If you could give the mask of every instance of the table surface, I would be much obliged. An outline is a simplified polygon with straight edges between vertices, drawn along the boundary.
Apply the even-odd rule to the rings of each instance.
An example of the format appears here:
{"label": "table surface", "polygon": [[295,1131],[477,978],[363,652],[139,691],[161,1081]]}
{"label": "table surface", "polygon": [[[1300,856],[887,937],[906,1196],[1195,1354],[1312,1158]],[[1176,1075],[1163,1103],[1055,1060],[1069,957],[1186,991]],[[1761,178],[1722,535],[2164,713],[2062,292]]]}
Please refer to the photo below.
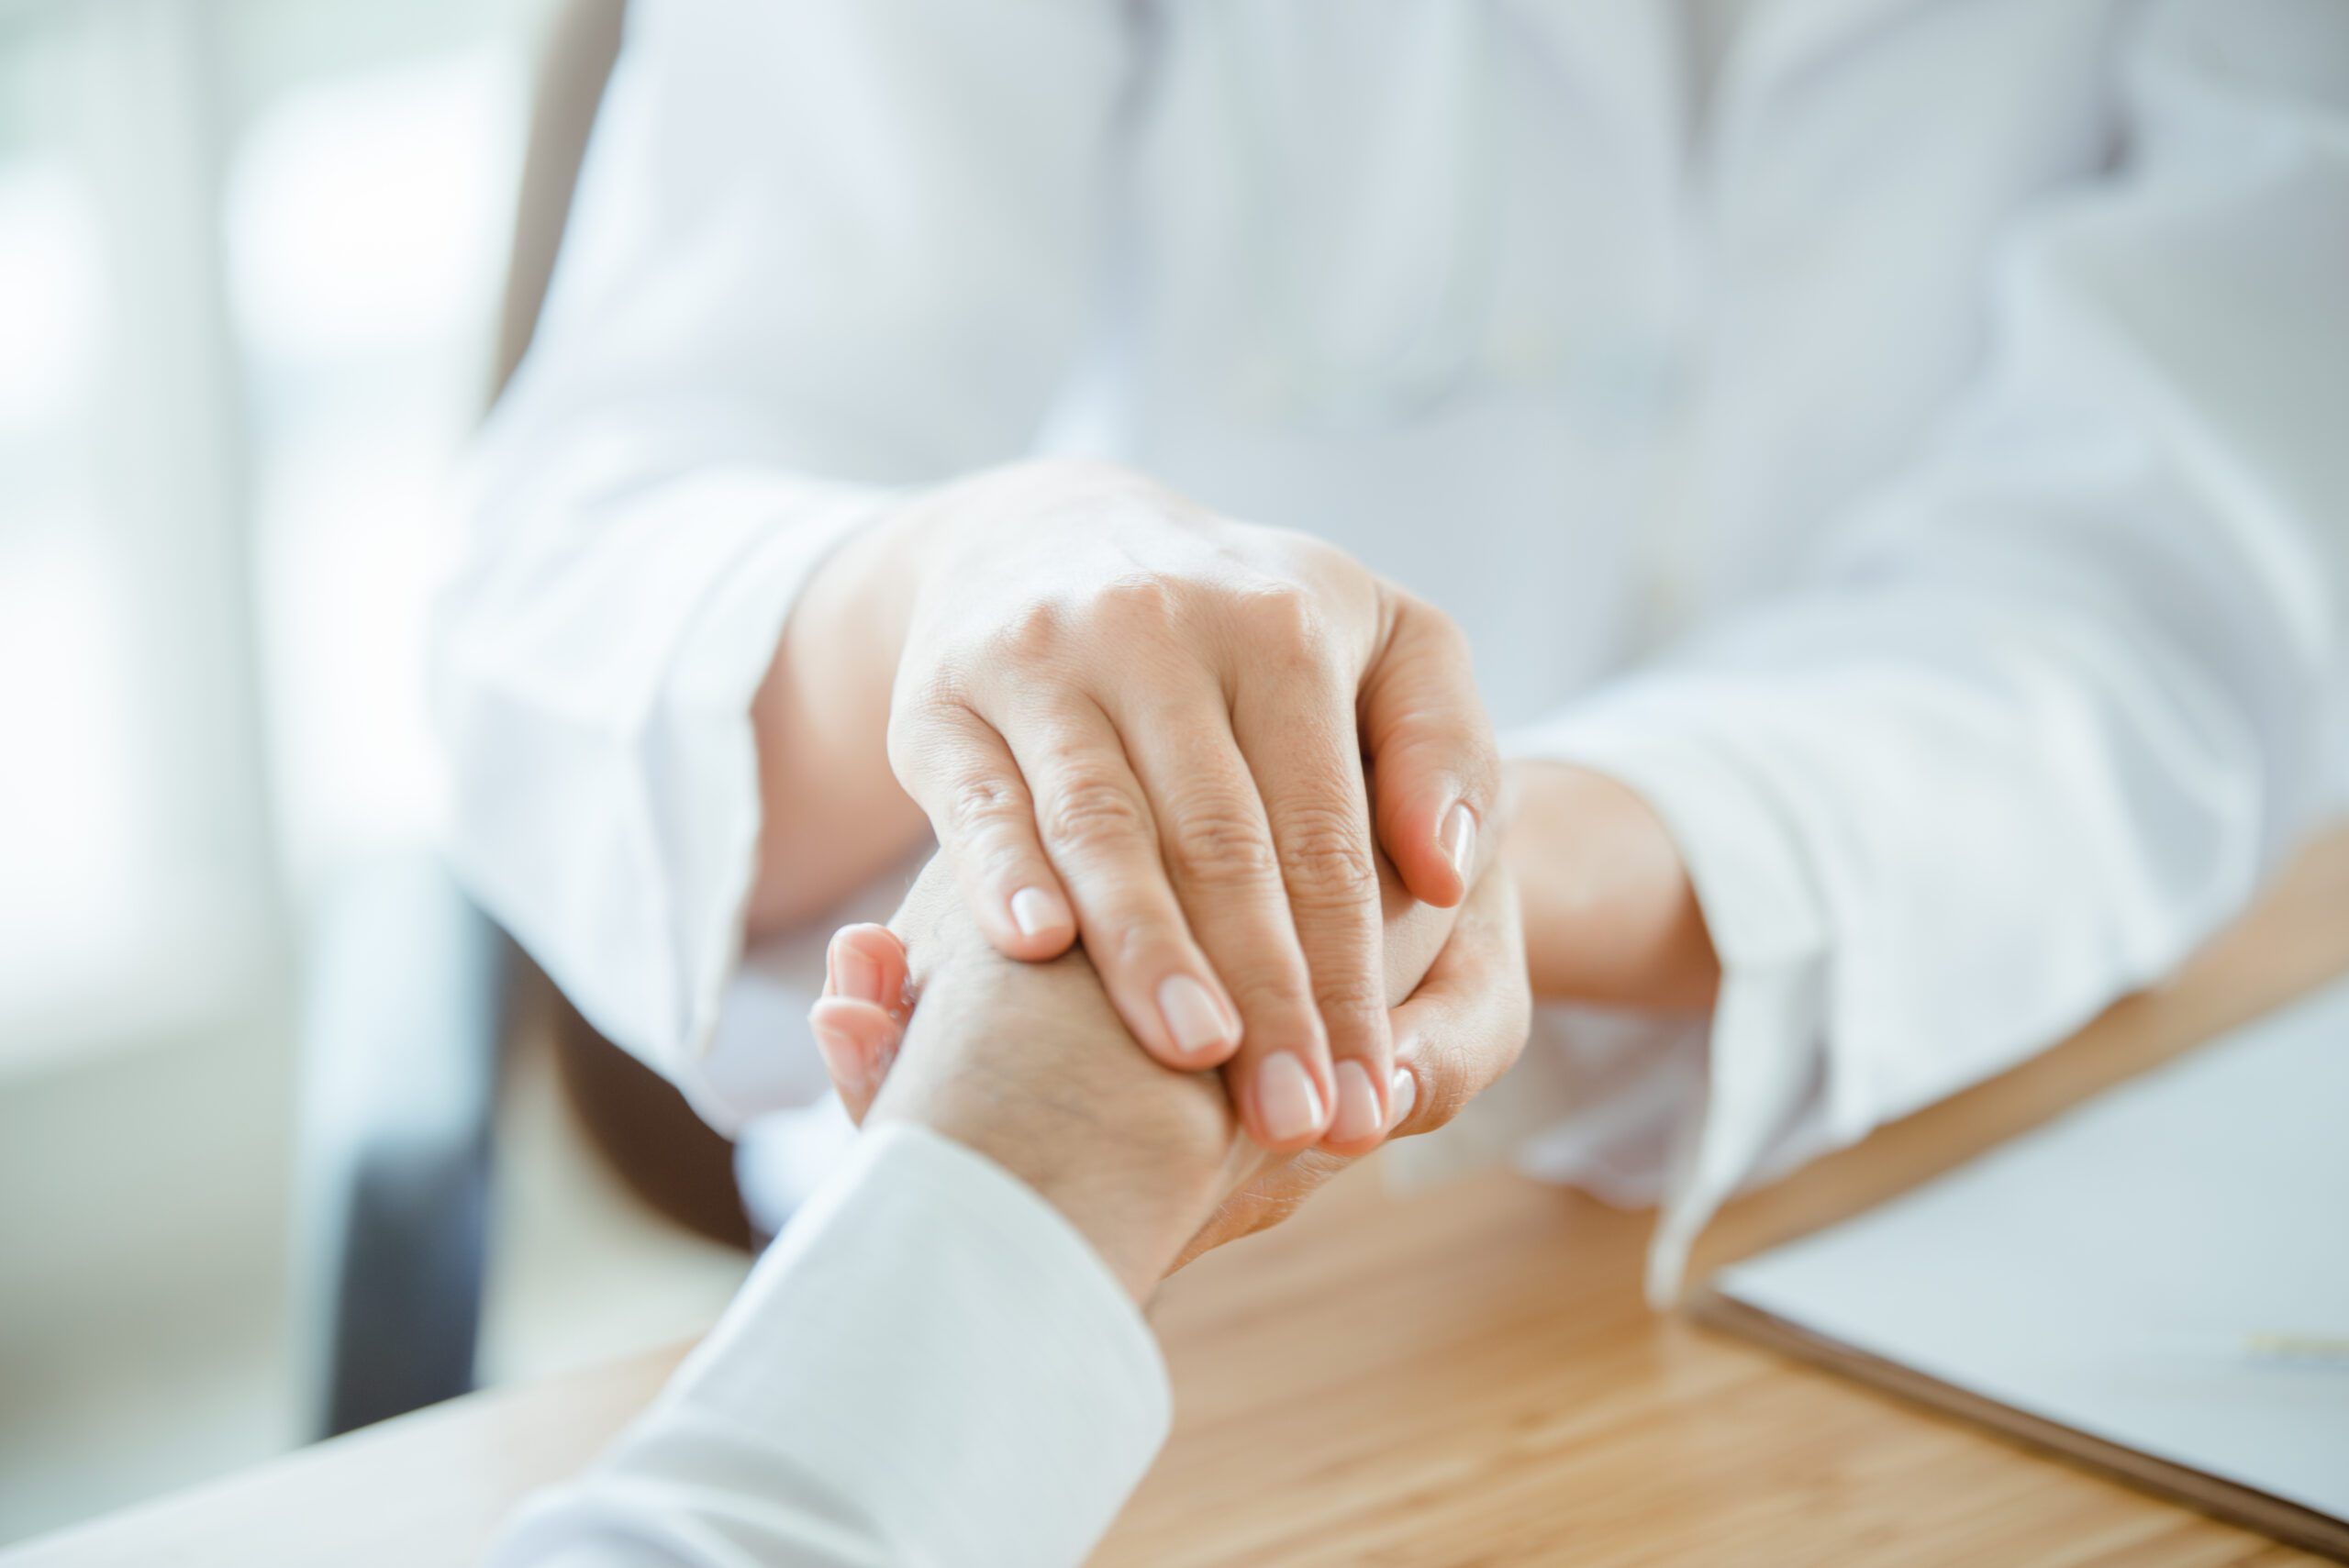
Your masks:
{"label": "table surface", "polygon": [[[1353,1173],[1281,1229],[1213,1255],[1168,1284],[1153,1313],[1169,1355],[1180,1414],[1170,1445],[1096,1560],[1105,1565],[1383,1563],[1491,1568],[1530,1563],[2143,1564],[2179,1568],[2310,1562],[2299,1552],[1976,1429],[1646,1308],[1638,1284],[1651,1219],[1497,1172],[1406,1199]],[[473,1396],[302,1451],[262,1469],[0,1554],[9,1568],[161,1563],[408,1568],[469,1562],[524,1490],[577,1469],[655,1391],[681,1347],[541,1384]],[[1731,1207],[1698,1249],[1703,1269],[1853,1213],[2349,968],[2349,831],[2305,854],[2260,908],[2162,988],[2121,1003],[2071,1041],[2010,1073],[1911,1118]]]}

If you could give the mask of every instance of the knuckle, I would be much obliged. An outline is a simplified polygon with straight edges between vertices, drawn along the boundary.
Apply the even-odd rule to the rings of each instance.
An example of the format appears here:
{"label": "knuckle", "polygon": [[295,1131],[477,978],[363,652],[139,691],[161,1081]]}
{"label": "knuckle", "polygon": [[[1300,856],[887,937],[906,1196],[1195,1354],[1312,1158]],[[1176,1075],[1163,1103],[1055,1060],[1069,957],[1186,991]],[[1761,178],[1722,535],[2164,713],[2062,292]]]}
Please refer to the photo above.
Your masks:
{"label": "knuckle", "polygon": [[1311,996],[1309,983],[1299,968],[1276,962],[1261,971],[1229,965],[1222,977],[1242,1018],[1275,1029],[1279,1038],[1295,1041],[1309,1052],[1326,1052],[1327,1032]]}
{"label": "knuckle", "polygon": [[1148,920],[1124,922],[1105,950],[1088,944],[1086,952],[1094,958],[1107,985],[1133,987],[1138,996],[1148,977],[1161,975],[1184,964],[1184,950],[1167,930]]}
{"label": "knuckle", "polygon": [[1375,1043],[1379,1037],[1385,1000],[1383,993],[1367,972],[1350,967],[1333,973],[1317,974],[1314,989],[1316,1005],[1333,1029],[1348,1038],[1349,1042]]}
{"label": "knuckle", "polygon": [[908,722],[918,725],[935,725],[959,710],[969,710],[973,695],[966,673],[947,662],[938,662],[921,670],[907,672],[892,702],[893,717],[902,715]]}
{"label": "knuckle", "polygon": [[1320,640],[1322,630],[1320,611],[1312,595],[1297,584],[1277,581],[1248,589],[1241,601],[1241,611],[1250,628],[1265,641],[1301,647],[1312,646]]}
{"label": "knuckle", "polygon": [[1274,673],[1285,681],[1319,687],[1338,684],[1340,662],[1324,611],[1309,592],[1291,584],[1280,584],[1249,590],[1241,601],[1238,618],[1248,650],[1250,663],[1258,672]]}
{"label": "knuckle", "polygon": [[1359,906],[1371,903],[1378,895],[1378,874],[1375,858],[1366,829],[1336,812],[1317,812],[1292,825],[1278,846],[1285,884],[1289,887],[1294,904],[1313,908]]}
{"label": "knuckle", "polygon": [[1175,810],[1176,828],[1169,846],[1169,857],[1176,875],[1186,882],[1220,886],[1252,885],[1277,883],[1281,869],[1266,828],[1241,802],[1232,799],[1219,799]]}
{"label": "knuckle", "polygon": [[1095,595],[1096,612],[1111,628],[1126,633],[1173,627],[1184,619],[1188,595],[1184,584],[1162,573],[1130,573],[1099,586]]}
{"label": "knuckle", "polygon": [[1048,841],[1078,856],[1127,847],[1148,832],[1146,814],[1130,789],[1104,771],[1080,771],[1060,781],[1041,820]]}
{"label": "knuckle", "polygon": [[1019,789],[1002,777],[987,773],[972,773],[958,779],[951,788],[943,813],[950,829],[970,837],[1008,826],[1025,813],[1025,803]]}
{"label": "knuckle", "polygon": [[1026,604],[987,636],[984,651],[995,668],[1030,667],[1053,662],[1066,647],[1072,630],[1068,610],[1056,601],[1046,599]]}
{"label": "knuckle", "polygon": [[1282,558],[1289,575],[1299,584],[1313,585],[1326,591],[1349,592],[1367,576],[1364,568],[1347,549],[1323,537],[1282,529],[1277,536]]}
{"label": "knuckle", "polygon": [[916,782],[934,775],[951,753],[956,731],[952,717],[960,706],[949,683],[940,678],[928,679],[893,704],[885,730],[885,755],[893,773],[911,789]]}

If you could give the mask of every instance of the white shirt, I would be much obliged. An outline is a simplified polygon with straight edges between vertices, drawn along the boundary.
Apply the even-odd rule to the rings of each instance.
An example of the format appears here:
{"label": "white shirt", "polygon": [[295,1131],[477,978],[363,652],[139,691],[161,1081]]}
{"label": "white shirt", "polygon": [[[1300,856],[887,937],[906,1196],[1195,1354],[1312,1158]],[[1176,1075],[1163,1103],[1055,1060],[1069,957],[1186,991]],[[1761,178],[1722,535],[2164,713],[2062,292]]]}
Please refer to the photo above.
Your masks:
{"label": "white shirt", "polygon": [[897,1122],[869,1131],[763,1257],[733,1307],[651,1406],[587,1474],[532,1500],[492,1556],[493,1568],[882,1568],[918,1563],[974,1568],[1067,1568],[1088,1554],[1163,1443],[1171,1414],[1163,1363],[1142,1317],[1090,1246],[1041,1197],[988,1160],[928,1130]]}
{"label": "white shirt", "polygon": [[821,1087],[800,1023],[823,932],[742,959],[740,926],[759,818],[748,704],[807,573],[898,493],[1050,446],[1116,456],[1233,515],[1321,532],[1459,617],[1513,754],[1577,760],[1626,780],[1660,811],[1684,851],[1726,973],[1716,1015],[1686,1032],[1545,1007],[1526,1079],[1487,1096],[1535,1169],[1666,1206],[1656,1281],[1732,1189],[2014,1062],[2166,969],[2247,900],[2266,868],[2338,794],[2349,402],[2349,8],[2335,0],[1764,0],[1726,54],[1708,114],[1692,115],[1684,13],[1636,0],[1196,0],[1141,6],[1082,0],[808,0],[790,6],[637,0],[540,339],[487,432],[473,486],[474,554],[447,608],[438,682],[459,773],[458,857],[481,896],[602,1029],[664,1071],[729,1129]]}

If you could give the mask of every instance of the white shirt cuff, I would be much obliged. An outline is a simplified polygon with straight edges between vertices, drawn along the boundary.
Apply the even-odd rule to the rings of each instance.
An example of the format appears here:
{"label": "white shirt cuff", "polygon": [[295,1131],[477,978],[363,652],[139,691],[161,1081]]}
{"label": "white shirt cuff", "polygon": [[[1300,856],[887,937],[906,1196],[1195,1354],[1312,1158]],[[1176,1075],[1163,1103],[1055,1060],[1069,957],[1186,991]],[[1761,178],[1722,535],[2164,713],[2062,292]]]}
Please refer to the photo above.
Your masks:
{"label": "white shirt cuff", "polygon": [[749,1110],[707,1059],[726,985],[738,962],[762,817],[751,707],[797,595],[824,559],[886,505],[886,492],[809,484],[755,470],[711,470],[629,495],[556,536],[474,570],[445,601],[437,697],[457,767],[452,853],[471,889],[598,1029],[675,1081],[708,1121],[729,1132]]}
{"label": "white shirt cuff", "polygon": [[1639,795],[1664,823],[1688,871],[1723,973],[1709,1035],[1701,1105],[1673,1144],[1661,1221],[1651,1247],[1647,1287],[1659,1306],[1678,1297],[1692,1243],[1721,1204],[1746,1184],[1816,1154],[1827,1142],[1817,1103],[1824,1078],[1829,944],[1824,910],[1787,824],[1770,806],[1767,789],[1725,749],[1673,727],[1642,723],[1638,704],[1602,702],[1502,737],[1505,755],[1571,762],[1613,778]]}
{"label": "white shirt cuff", "polygon": [[927,1129],[896,1123],[865,1132],[841,1169],[763,1257],[737,1302],[659,1399],[590,1474],[533,1505],[504,1543],[497,1564],[654,1563],[733,1568],[767,1564],[945,1562],[1041,1568],[1083,1561],[1152,1462],[1171,1422],[1171,1397],[1160,1351],[1138,1309],[1085,1240],[1037,1194],[993,1162]]}

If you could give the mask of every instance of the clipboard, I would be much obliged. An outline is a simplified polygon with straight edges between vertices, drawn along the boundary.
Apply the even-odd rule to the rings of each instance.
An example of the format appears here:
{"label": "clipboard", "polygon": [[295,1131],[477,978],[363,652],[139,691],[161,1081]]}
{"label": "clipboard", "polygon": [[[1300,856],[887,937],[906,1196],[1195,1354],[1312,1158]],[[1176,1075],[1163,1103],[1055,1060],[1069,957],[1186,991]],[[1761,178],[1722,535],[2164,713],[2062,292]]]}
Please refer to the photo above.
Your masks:
{"label": "clipboard", "polygon": [[[1687,1307],[1702,1323],[2316,1553],[2349,1562],[2349,1359],[2333,1348],[2349,1331],[2349,984],[2343,981],[2079,1105],[2060,1118],[1878,1207],[1717,1272]],[[2303,1336],[2317,1349],[2299,1358],[2288,1347]]]}
{"label": "clipboard", "polygon": [[2121,1445],[2007,1405],[1889,1360],[1854,1349],[1708,1288],[1695,1294],[1685,1308],[1695,1320],[1784,1355],[1867,1385],[1904,1400],[1970,1421],[2024,1446],[2104,1473],[2111,1478],[2335,1561],[2349,1562],[2349,1523],[2270,1494]]}

